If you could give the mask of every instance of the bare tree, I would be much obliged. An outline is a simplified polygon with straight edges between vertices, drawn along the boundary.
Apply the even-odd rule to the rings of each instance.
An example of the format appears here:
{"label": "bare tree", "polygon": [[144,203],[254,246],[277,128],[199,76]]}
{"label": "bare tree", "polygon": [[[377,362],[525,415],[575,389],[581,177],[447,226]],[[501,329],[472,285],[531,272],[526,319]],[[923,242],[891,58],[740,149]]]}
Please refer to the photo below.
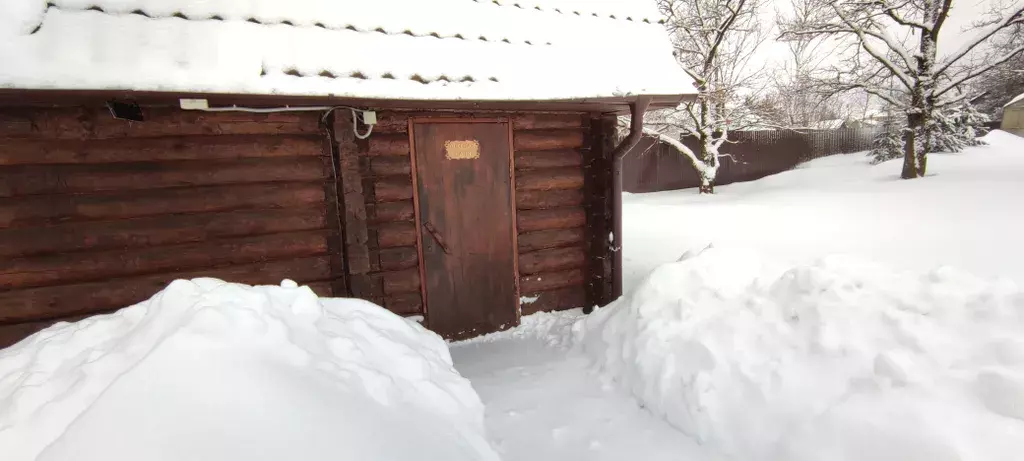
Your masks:
{"label": "bare tree", "polygon": [[1024,45],[1005,48],[983,46],[1000,32],[1024,23],[1024,2],[1011,6],[995,6],[972,29],[974,36],[958,49],[945,53],[939,53],[939,36],[953,5],[953,0],[819,0],[816,14],[783,25],[782,38],[797,37],[801,35],[850,39],[857,50],[836,67],[830,85],[837,90],[861,89],[903,111],[907,116],[902,177],[907,179],[924,176],[936,126],[935,111],[963,102],[968,96],[959,90],[966,83],[1024,52]]}
{"label": "bare tree", "polygon": [[[979,110],[991,117],[997,118],[1001,117],[1003,106],[1016,96],[1024,93],[1024,52],[988,72],[970,84],[970,91],[975,99],[974,103]],[[1018,24],[1014,27],[1003,31],[994,41],[993,47],[1009,51],[1020,45],[1024,44],[1024,24]]]}
{"label": "bare tree", "polygon": [[[720,162],[720,147],[728,140],[729,130],[753,122],[748,106],[742,103],[743,94],[754,86],[760,76],[760,71],[751,60],[767,34],[762,28],[758,12],[765,0],[658,0],[659,7],[666,19],[666,25],[674,41],[676,57],[700,90],[697,99],[666,113],[652,114],[647,121],[648,135],[656,135],[674,144],[691,162],[701,177],[700,193],[712,193]],[[696,153],[678,140],[682,136],[692,136],[698,140],[699,147]]]}
{"label": "bare tree", "polygon": [[[815,127],[819,122],[840,116],[833,105],[828,105],[833,96],[814,85],[813,74],[821,68],[828,53],[823,52],[827,45],[828,37],[812,35],[796,35],[784,40],[788,54],[771,77],[774,90],[764,98],[773,100],[782,119],[777,119],[776,123],[787,126],[804,128]],[[793,0],[788,17],[776,10],[776,23],[782,23],[797,21],[805,21],[815,16],[819,0]]]}

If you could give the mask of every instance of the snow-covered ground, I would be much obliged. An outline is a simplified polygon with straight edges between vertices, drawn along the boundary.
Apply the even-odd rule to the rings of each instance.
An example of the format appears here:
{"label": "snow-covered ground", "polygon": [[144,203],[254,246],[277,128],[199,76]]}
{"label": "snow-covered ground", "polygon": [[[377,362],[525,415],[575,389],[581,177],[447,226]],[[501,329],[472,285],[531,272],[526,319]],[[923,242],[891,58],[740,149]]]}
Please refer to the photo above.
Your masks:
{"label": "snow-covered ground", "polygon": [[898,180],[899,163],[872,166],[862,153],[825,158],[759,181],[720,187],[715,197],[699,196],[692,190],[628,196],[625,201],[625,298],[579,322],[572,313],[527,317],[518,329],[451,346],[456,368],[470,379],[486,406],[486,424],[496,450],[508,460],[620,459],[856,460],[1015,460],[1024,450],[1024,285],[1024,217],[1018,202],[1024,195],[1024,139],[997,131],[987,136],[991,146],[929,156],[930,177],[912,181]]}
{"label": "snow-covered ground", "polygon": [[998,131],[987,137],[992,146],[930,157],[930,178],[897,181],[898,163],[871,166],[863,155],[835,156],[755,182],[721,187],[715,197],[701,197],[689,190],[626,198],[626,296],[588,317],[577,311],[529,316],[516,329],[449,345],[414,323],[363,301],[323,299],[287,281],[280,287],[250,287],[206,279],[176,282],[151,300],[115,313],[52,327],[0,352],[0,460],[266,459],[459,459],[552,460],[933,461],[1012,461],[1024,452],[1024,255],[1020,197],[1024,197],[1024,140]]}
{"label": "snow-covered ground", "polygon": [[111,314],[92,317],[72,324],[58,324],[0,352],[0,457],[3,461],[270,460],[498,460],[484,435],[483,405],[466,380],[453,371],[449,351],[440,337],[369,302],[346,299],[320,299],[310,290],[285,280],[281,287],[228,284],[215,279],[177,280],[151,299]]}
{"label": "snow-covered ground", "polygon": [[452,346],[452,355],[459,372],[469,379],[486,406],[486,423],[492,442],[504,461],[588,460],[598,461],[643,460],[647,461],[710,460],[724,459],[667,424],[658,416],[642,408],[636,400],[593,372],[587,359],[571,349],[569,328],[583,313],[578,309],[560,313],[541,313],[526,317],[517,329],[459,343]]}
{"label": "snow-covered ground", "polygon": [[806,263],[828,254],[851,254],[901,269],[928,270],[944,264],[985,276],[1010,277],[1024,283],[1024,139],[998,130],[985,137],[991,146],[969,148],[958,154],[933,154],[928,157],[929,177],[909,181],[898,179],[901,159],[874,166],[864,154],[837,155],[809,162],[797,169],[750,182],[717,187],[714,197],[700,196],[693,189],[646,194],[627,194],[624,198],[624,285],[629,289],[659,264],[673,261],[687,250],[702,248],[711,242],[718,247],[751,250],[777,262]]}
{"label": "snow-covered ground", "polygon": [[1017,461],[1024,452],[1024,292],[1012,282],[991,282],[948,268],[921,273],[896,271],[852,257],[829,256],[814,263],[786,267],[760,261],[750,254],[714,248],[688,259],[658,267],[634,291],[582,320],[575,328],[575,343],[605,375],[639,402],[703,444],[745,461],[875,461],[940,460]]}

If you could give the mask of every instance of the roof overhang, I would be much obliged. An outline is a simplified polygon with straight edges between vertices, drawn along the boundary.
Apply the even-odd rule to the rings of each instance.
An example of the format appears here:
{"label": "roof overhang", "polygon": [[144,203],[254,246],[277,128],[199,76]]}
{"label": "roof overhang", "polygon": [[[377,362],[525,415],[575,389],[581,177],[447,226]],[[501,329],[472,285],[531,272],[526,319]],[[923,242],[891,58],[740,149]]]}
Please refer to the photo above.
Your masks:
{"label": "roof overhang", "polygon": [[[299,96],[277,95],[167,92],[111,90],[53,90],[0,88],[0,107],[65,107],[101,104],[111,100],[133,101],[144,106],[177,106],[180,99],[206,99],[211,107],[223,107],[238,106],[258,108],[333,106],[351,106],[372,109],[392,109],[466,111],[525,111],[574,112],[597,112],[622,115],[629,113],[629,105],[637,99],[637,95],[611,97],[555,100],[405,100],[319,96]],[[651,97],[650,109],[673,108],[686,101],[693,100],[695,95],[643,95]]]}

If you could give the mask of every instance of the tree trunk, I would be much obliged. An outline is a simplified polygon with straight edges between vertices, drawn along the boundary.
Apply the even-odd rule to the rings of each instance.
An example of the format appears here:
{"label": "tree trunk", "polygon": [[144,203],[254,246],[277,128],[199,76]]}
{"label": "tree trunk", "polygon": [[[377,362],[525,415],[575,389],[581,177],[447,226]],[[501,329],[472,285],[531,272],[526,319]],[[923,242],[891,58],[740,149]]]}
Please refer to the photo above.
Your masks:
{"label": "tree trunk", "polygon": [[904,159],[901,177],[903,179],[912,179],[917,177],[918,170],[917,165],[917,159],[915,142],[916,134],[915,130],[912,126],[908,131],[904,145]]}
{"label": "tree trunk", "polygon": [[[907,115],[907,134],[904,146],[904,160],[901,179],[911,179],[923,176],[923,169],[920,163],[924,156],[924,149],[919,149],[917,143],[928,143],[926,139],[917,139],[919,134],[925,138],[929,135],[924,129],[926,119],[926,110],[922,87],[916,86],[912,96],[911,107]],[[920,156],[917,151],[923,152]]]}

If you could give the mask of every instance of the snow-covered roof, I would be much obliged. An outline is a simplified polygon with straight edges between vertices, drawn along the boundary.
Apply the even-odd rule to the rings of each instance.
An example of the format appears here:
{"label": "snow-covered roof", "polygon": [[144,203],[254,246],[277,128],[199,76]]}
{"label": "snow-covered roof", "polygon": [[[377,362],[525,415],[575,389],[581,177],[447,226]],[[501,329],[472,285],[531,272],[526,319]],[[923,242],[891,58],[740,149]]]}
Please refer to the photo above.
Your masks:
{"label": "snow-covered roof", "polygon": [[0,88],[117,90],[304,95],[393,99],[542,100],[622,97],[632,95],[679,95],[696,93],[692,83],[677,63],[653,0],[48,0],[3,0],[0,30]]}
{"label": "snow-covered roof", "polygon": [[1011,100],[1006,104],[1002,107],[1008,107],[1022,101],[1024,101],[1024,93],[1023,93],[1019,95],[1018,95]]}

